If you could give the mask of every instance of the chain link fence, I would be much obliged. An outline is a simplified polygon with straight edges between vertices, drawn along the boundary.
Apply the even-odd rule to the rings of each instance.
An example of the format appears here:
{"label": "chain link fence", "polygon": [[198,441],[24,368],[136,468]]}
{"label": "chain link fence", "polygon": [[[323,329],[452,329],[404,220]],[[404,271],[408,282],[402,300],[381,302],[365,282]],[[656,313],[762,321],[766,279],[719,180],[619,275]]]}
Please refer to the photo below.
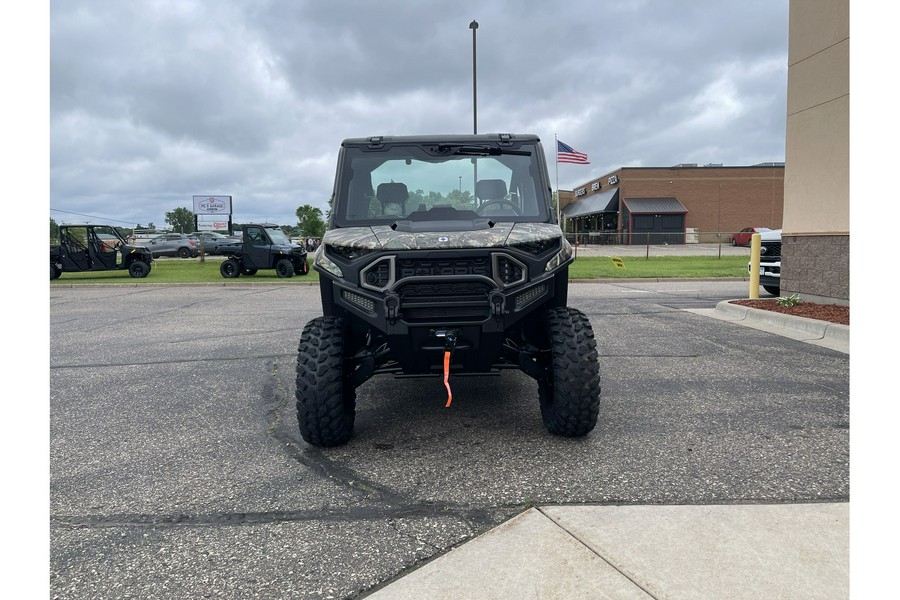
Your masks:
{"label": "chain link fence", "polygon": [[646,232],[630,233],[608,232],[591,232],[567,233],[566,238],[576,249],[576,253],[587,256],[750,256],[750,236],[746,233],[746,243],[738,232],[703,232],[689,229],[687,233],[664,233]]}

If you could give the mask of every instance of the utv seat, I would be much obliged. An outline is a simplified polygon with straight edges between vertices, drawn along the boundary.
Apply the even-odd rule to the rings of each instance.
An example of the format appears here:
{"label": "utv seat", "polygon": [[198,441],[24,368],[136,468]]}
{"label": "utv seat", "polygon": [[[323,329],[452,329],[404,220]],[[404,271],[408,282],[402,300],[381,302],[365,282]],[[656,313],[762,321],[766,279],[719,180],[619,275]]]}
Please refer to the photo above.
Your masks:
{"label": "utv seat", "polygon": [[507,189],[505,181],[498,179],[487,179],[477,181],[475,191],[476,197],[483,201],[500,200],[504,200],[507,194]]}
{"label": "utv seat", "polygon": [[406,214],[405,204],[409,197],[407,186],[403,183],[398,183],[392,182],[390,183],[383,183],[378,185],[376,191],[376,198],[381,204],[383,214],[389,214],[386,210],[388,205],[393,204],[400,206],[402,216]]}

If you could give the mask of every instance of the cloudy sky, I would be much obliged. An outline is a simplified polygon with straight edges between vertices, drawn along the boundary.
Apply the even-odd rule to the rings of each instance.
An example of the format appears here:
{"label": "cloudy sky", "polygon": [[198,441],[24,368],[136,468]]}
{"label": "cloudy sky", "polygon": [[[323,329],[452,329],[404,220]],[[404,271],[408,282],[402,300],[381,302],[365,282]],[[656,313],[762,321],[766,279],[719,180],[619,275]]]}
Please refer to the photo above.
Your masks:
{"label": "cloudy sky", "polygon": [[92,221],[126,226],[134,222],[164,226],[164,212],[191,205],[192,194],[233,195],[235,222],[267,221],[293,225],[298,205],[328,206],[338,147],[343,138],[384,134],[465,133],[472,132],[472,19],[477,20],[478,131],[536,133],[544,140],[552,170],[554,136],[590,156],[590,166],[560,165],[558,182],[563,190],[623,166],[668,166],[680,163],[743,165],[784,160],[788,17],[786,0],[747,2],[647,0],[492,1],[208,0],[70,0],[50,5],[50,216],[58,222]]}

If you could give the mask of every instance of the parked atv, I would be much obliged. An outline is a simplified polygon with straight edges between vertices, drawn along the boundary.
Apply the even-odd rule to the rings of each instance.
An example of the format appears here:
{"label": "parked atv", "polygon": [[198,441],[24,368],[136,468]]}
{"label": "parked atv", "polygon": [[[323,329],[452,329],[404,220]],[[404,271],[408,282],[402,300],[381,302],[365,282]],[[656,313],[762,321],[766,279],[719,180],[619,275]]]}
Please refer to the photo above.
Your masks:
{"label": "parked atv", "polygon": [[534,135],[482,134],[470,135],[359,138],[344,140],[339,154],[329,229],[315,255],[314,268],[319,274],[323,316],[308,321],[300,337],[296,373],[296,394],[299,428],[304,441],[315,446],[337,446],[350,440],[355,420],[356,388],[375,374],[442,377],[451,406],[450,374],[495,374],[504,369],[519,369],[537,381],[536,399],[546,430],[555,435],[580,438],[595,428],[600,405],[600,379],[597,346],[589,318],[578,310],[567,306],[568,269],[574,254],[551,209],[551,187],[541,141]]}
{"label": "parked atv", "polygon": [[73,225],[59,225],[59,245],[50,244],[50,280],[57,279],[65,272],[105,271],[126,269],[133,278],[144,278],[151,271],[152,255],[146,247],[129,245],[114,227],[102,225],[81,224]]}
{"label": "parked atv", "polygon": [[218,252],[227,256],[226,260],[220,266],[220,274],[226,278],[235,278],[241,275],[254,275],[261,269],[275,269],[278,276],[282,278],[292,277],[296,274],[305,275],[310,272],[305,249],[291,243],[279,226],[271,224],[248,224],[243,226],[242,243],[226,244],[219,246]]}

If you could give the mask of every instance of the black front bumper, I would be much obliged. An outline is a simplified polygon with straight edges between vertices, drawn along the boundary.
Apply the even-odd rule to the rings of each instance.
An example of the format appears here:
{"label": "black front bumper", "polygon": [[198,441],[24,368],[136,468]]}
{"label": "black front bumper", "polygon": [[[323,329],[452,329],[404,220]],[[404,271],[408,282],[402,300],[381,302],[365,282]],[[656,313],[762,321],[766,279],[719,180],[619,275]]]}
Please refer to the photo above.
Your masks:
{"label": "black front bumper", "polygon": [[[375,291],[353,283],[318,268],[324,313],[347,317],[355,338],[383,337],[389,351],[379,363],[396,365],[396,372],[407,374],[437,374],[441,372],[444,352],[452,351],[451,372],[487,373],[501,366],[518,368],[517,359],[503,349],[509,339],[518,340],[526,317],[551,305],[564,305],[568,273],[568,261],[558,268],[512,285],[504,285],[492,276],[471,273],[432,275],[409,275],[398,278],[391,274],[385,287]],[[527,324],[540,328],[540,320],[529,319]],[[359,281],[366,282],[364,268]]]}

